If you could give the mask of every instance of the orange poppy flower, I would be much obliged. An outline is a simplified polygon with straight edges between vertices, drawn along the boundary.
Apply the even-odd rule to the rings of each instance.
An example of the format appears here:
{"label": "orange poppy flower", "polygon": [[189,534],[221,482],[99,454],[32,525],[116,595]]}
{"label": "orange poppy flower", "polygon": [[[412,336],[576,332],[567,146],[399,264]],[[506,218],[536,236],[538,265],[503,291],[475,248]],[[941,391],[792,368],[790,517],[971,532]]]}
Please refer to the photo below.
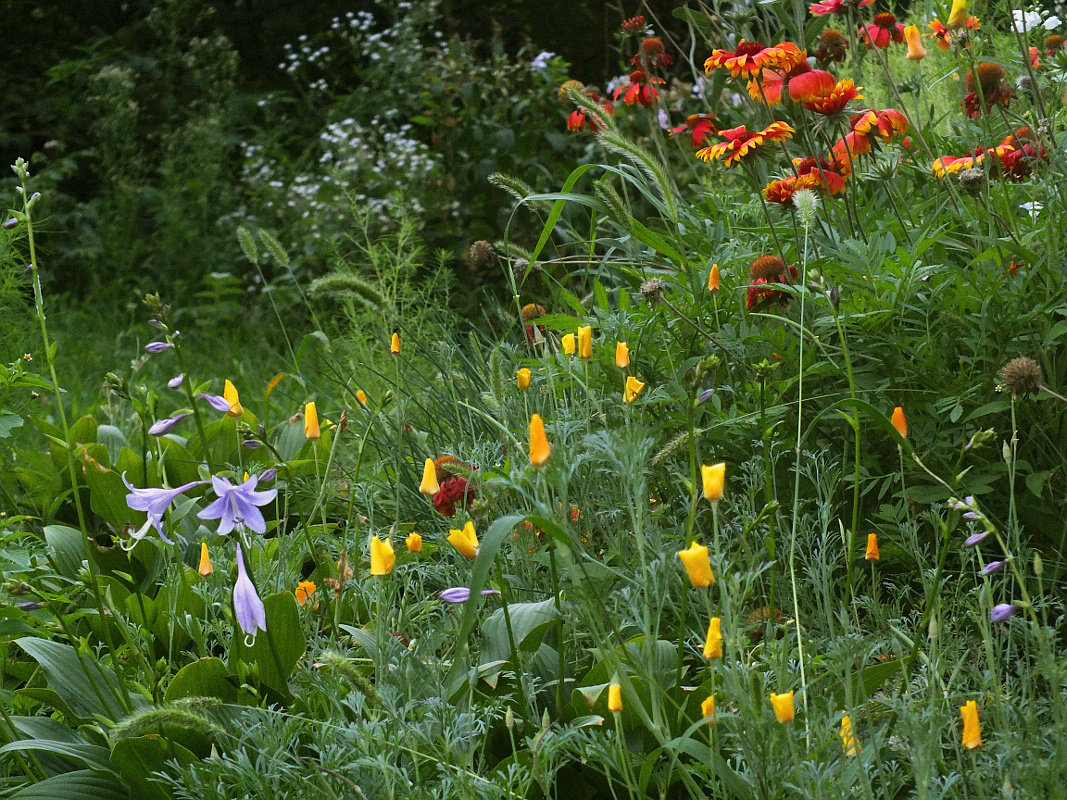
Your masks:
{"label": "orange poppy flower", "polygon": [[786,123],[777,120],[761,131],[749,132],[744,125],[717,133],[728,140],[703,148],[696,153],[697,157],[705,161],[709,161],[722,158],[725,166],[729,167],[768,142],[780,142],[791,137],[796,130]]}

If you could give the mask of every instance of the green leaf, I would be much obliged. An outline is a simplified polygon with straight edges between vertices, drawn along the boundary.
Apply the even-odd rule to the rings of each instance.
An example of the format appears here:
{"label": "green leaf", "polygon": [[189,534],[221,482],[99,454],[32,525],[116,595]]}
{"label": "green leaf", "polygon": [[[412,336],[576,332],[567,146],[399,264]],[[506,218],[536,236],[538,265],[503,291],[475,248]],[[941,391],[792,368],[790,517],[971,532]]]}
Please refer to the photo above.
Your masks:
{"label": "green leaf", "polygon": [[0,438],[7,438],[13,429],[22,426],[24,422],[23,418],[14,413],[6,412],[0,412]]}
{"label": "green leaf", "polygon": [[68,526],[56,524],[45,526],[44,531],[45,540],[49,550],[49,558],[54,569],[64,577],[75,578],[86,556],[85,538],[79,530]]}
{"label": "green leaf", "polygon": [[179,699],[189,697],[215,697],[227,702],[237,702],[240,693],[231,679],[229,670],[221,659],[212,657],[200,659],[180,669],[171,681],[164,696],[165,703],[172,703]]}
{"label": "green leaf", "polygon": [[121,719],[125,714],[120,699],[121,695],[118,681],[111,670],[98,664],[90,654],[78,654],[71,646],[57,642],[33,637],[24,637],[14,642],[38,662],[45,674],[49,684],[79,717],[90,719],[97,715],[113,720]]}
{"label": "green leaf", "polygon": [[9,743],[0,748],[0,753],[12,752],[39,751],[54,754],[86,767],[106,770],[109,766],[108,762],[109,752],[107,748],[82,742],[73,742],[38,739],[24,739]]}
{"label": "green leaf", "polygon": [[120,531],[127,522],[131,522],[138,517],[144,517],[144,513],[132,511],[126,503],[127,490],[119,474],[111,469],[103,473],[90,464],[84,476],[90,492],[90,503],[91,509],[109,523],[114,531]]}
{"label": "green leaf", "polygon": [[[471,600],[464,604],[464,612],[457,638],[460,648],[466,648],[478,615],[483,603],[480,593],[485,586],[491,568],[503,541],[525,518],[521,515],[508,515],[497,520],[492,525],[483,540],[471,570],[470,590]],[[444,682],[448,696],[462,689],[465,680],[466,664],[467,659],[457,654]]]}
{"label": "green leaf", "polygon": [[[544,601],[532,603],[516,603],[507,605],[516,646],[523,651],[532,652],[538,648],[547,629],[557,618],[554,597]],[[506,621],[502,609],[497,609],[485,621],[482,626],[482,646],[480,659],[482,663],[511,660],[512,655]]]}
{"label": "green leaf", "polygon": [[129,448],[129,442],[122,430],[115,426],[106,424],[101,424],[96,429],[97,441],[105,446],[109,455],[109,467],[118,461],[119,454],[123,448]]}
{"label": "green leaf", "polygon": [[[555,202],[532,254],[529,259],[530,268],[532,268],[551,235],[562,213],[567,200],[562,197]],[[595,165],[589,164],[579,166],[573,170],[562,187],[559,195],[569,194],[579,179]],[[533,198],[525,198],[520,204],[524,203]]]}
{"label": "green leaf", "polygon": [[241,661],[256,664],[260,681],[284,697],[289,697],[288,679],[293,669],[306,650],[306,642],[295,596],[292,592],[283,591],[264,599],[267,629],[259,632],[252,647],[245,646],[243,632],[238,628],[235,634],[232,651],[233,657]]}
{"label": "green leaf", "polygon": [[147,800],[170,800],[172,795],[159,780],[151,777],[153,772],[164,772],[168,761],[175,760],[182,766],[187,766],[197,762],[198,758],[188,749],[177,743],[157,735],[123,739],[114,745],[110,758],[111,764],[131,788],[135,796]]}
{"label": "green leaf", "polygon": [[9,796],[14,800],[129,800],[130,796],[127,789],[112,772],[85,769],[69,772],[50,777]]}

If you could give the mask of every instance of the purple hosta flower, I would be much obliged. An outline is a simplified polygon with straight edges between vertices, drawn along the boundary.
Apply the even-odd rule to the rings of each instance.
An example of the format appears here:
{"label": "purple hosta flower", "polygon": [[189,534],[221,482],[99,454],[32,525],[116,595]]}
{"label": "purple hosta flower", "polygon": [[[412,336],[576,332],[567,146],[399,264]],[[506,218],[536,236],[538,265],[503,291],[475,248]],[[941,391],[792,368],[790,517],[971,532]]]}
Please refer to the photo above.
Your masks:
{"label": "purple hosta flower", "polygon": [[990,535],[990,531],[986,530],[975,533],[965,539],[964,543],[964,547],[968,548],[972,548],[976,546],[986,539]]}
{"label": "purple hosta flower", "polygon": [[966,511],[962,516],[963,519],[970,521],[976,521],[980,519],[978,512],[972,511]]}
{"label": "purple hosta flower", "polygon": [[1002,570],[1008,561],[1005,560],[1001,560],[997,561],[993,561],[983,567],[980,571],[981,575],[986,576],[994,574]]}
{"label": "purple hosta flower", "polygon": [[260,479],[258,475],[252,475],[243,483],[235,485],[225,478],[212,475],[212,484],[218,499],[198,514],[200,519],[220,519],[218,531],[219,535],[226,535],[233,531],[236,526],[241,525],[257,533],[266,533],[266,524],[264,518],[258,507],[273,501],[277,495],[276,488],[261,492],[254,491]]}
{"label": "purple hosta flower", "polygon": [[271,481],[275,478],[277,474],[277,470],[275,468],[271,468],[260,474],[259,478],[261,483],[267,483]]}
{"label": "purple hosta flower", "polygon": [[948,504],[951,509],[959,511],[966,511],[974,509],[975,505],[975,500],[973,496],[967,496],[964,500],[960,500],[957,498],[950,498]]}
{"label": "purple hosta flower", "polygon": [[223,413],[228,413],[231,408],[231,403],[222,396],[218,395],[213,395],[205,393],[199,393],[199,396],[209,403],[214,409]]}
{"label": "purple hosta flower", "polygon": [[175,428],[181,420],[190,415],[190,413],[186,412],[177,415],[171,418],[162,419],[153,424],[148,430],[149,434],[155,436],[161,436],[168,433]]}
{"label": "purple hosta flower", "polygon": [[255,439],[244,439],[241,444],[245,449],[254,450],[259,449],[264,446],[261,442]]}
{"label": "purple hosta flower", "polygon": [[32,611],[41,608],[41,603],[37,601],[27,601],[25,602],[21,602],[17,604],[17,609],[24,611]]}
{"label": "purple hosta flower", "polygon": [[183,384],[184,380],[184,372],[167,381],[167,386],[172,389],[177,389]]}
{"label": "purple hosta flower", "polygon": [[[455,604],[464,603],[468,601],[470,597],[470,590],[466,587],[453,587],[440,592],[439,597],[446,602]],[[500,591],[488,589],[480,591],[482,596],[500,596]]]}
{"label": "purple hosta flower", "polygon": [[706,402],[711,399],[715,392],[715,388],[710,388],[701,392],[698,396],[696,401],[698,405]]}
{"label": "purple hosta flower", "polygon": [[1009,603],[1003,603],[995,606],[991,611],[990,616],[990,620],[995,623],[1005,621],[1013,615],[1018,609],[1017,605]]}
{"label": "purple hosta flower", "polygon": [[191,488],[205,482],[203,481],[194,481],[172,489],[155,488],[139,489],[132,486],[126,479],[126,473],[122,472],[122,480],[130,492],[126,497],[127,506],[133,510],[142,511],[147,514],[147,519],[140,529],[130,534],[133,540],[130,549],[147,534],[149,528],[154,527],[164,541],[169,544],[174,543],[165,536],[162,527],[162,519],[167,510],[176,497]]}
{"label": "purple hosta flower", "polygon": [[153,354],[162,352],[173,347],[173,343],[164,341],[162,342],[151,342],[144,347],[145,351]]}
{"label": "purple hosta flower", "polygon": [[258,630],[267,631],[264,604],[258,595],[254,586],[247,574],[241,546],[238,542],[236,549],[236,556],[238,576],[233,589],[234,608],[238,623],[245,634],[245,646],[253,647]]}

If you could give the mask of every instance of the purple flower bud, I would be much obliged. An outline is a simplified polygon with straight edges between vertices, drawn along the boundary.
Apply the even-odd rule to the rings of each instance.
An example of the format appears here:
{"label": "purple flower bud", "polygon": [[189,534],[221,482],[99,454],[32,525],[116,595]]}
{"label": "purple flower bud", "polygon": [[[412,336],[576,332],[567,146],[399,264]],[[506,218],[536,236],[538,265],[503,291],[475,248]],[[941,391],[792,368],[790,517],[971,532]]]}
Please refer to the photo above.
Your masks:
{"label": "purple flower bud", "polygon": [[260,482],[264,483],[272,481],[276,477],[277,471],[275,468],[270,468],[259,475]]}
{"label": "purple flower bud", "polygon": [[[443,601],[454,604],[464,603],[468,601],[470,596],[470,590],[466,587],[453,587],[440,592],[439,596]],[[496,596],[501,595],[499,591],[490,589],[481,591],[481,596]]]}
{"label": "purple flower bud", "polygon": [[975,521],[980,518],[978,513],[974,511],[966,511],[962,516],[963,519],[971,521]]}
{"label": "purple flower bud", "polygon": [[18,224],[18,220],[13,217],[8,219],[3,222],[3,228],[9,230],[14,229]]}
{"label": "purple flower bud", "polygon": [[188,412],[174,416],[171,418],[162,419],[158,421],[149,428],[148,433],[154,436],[161,436],[168,433],[176,427],[181,420],[190,415]]}
{"label": "purple flower bud", "polygon": [[181,336],[181,332],[177,330],[176,330],[171,334],[171,338],[175,340],[179,339]]}
{"label": "purple flower bud", "polygon": [[172,389],[178,389],[182,384],[184,380],[184,372],[171,379],[167,383],[168,387]]}
{"label": "purple flower bud", "polygon": [[988,576],[997,573],[1003,569],[1007,562],[1006,560],[1001,560],[997,561],[993,561],[984,566],[980,571],[981,576]]}
{"label": "purple flower bud", "polygon": [[152,342],[145,346],[145,351],[153,354],[161,352],[173,347],[173,344],[169,342]]}
{"label": "purple flower bud", "polygon": [[199,397],[203,399],[217,411],[224,413],[228,413],[231,407],[230,402],[221,396],[204,393],[199,393]]}
{"label": "purple flower bud", "polygon": [[697,399],[697,405],[702,404],[706,402],[711,399],[715,392],[714,388],[710,388],[701,392]]}
{"label": "purple flower bud", "polygon": [[160,321],[156,319],[150,319],[148,323],[150,327],[152,327],[158,330],[164,330],[166,326]]}
{"label": "purple flower bud", "polygon": [[41,603],[36,601],[28,601],[16,604],[18,608],[23,611],[31,611],[39,609],[41,607]]}
{"label": "purple flower bud", "polygon": [[242,441],[241,446],[246,449],[253,450],[259,449],[263,446],[261,442],[255,439],[246,439]]}
{"label": "purple flower bud", "polygon": [[990,535],[990,531],[982,531],[969,536],[964,543],[964,547],[968,548],[972,548],[976,546],[986,539]]}
{"label": "purple flower bud", "polygon": [[993,623],[1006,621],[1019,609],[1015,604],[1005,603],[996,605],[991,611],[990,615],[990,619]]}

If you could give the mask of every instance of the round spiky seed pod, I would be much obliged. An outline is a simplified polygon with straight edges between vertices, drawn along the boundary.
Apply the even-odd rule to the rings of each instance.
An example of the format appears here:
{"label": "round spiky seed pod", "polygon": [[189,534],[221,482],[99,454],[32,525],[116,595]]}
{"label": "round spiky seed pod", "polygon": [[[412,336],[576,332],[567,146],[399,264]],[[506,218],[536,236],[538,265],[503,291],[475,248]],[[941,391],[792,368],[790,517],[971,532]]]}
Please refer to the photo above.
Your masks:
{"label": "round spiky seed pod", "polygon": [[985,173],[982,169],[974,168],[962,169],[958,176],[958,180],[961,190],[966,193],[973,196],[977,196],[981,194],[986,181],[986,177]]}
{"label": "round spiky seed pod", "polygon": [[494,252],[492,245],[488,241],[480,240],[475,242],[470,246],[469,253],[470,264],[476,269],[480,270],[489,267],[492,263]]}
{"label": "round spiky seed pod", "polygon": [[657,277],[653,277],[643,282],[640,290],[646,301],[654,306],[659,300],[663,292],[664,286],[663,281]]}
{"label": "round spiky seed pod", "polygon": [[1039,391],[1042,374],[1040,366],[1035,360],[1028,357],[1021,356],[1011,360],[1001,368],[998,374],[998,378],[1003,385],[1010,390],[1013,396],[1030,394]]}

